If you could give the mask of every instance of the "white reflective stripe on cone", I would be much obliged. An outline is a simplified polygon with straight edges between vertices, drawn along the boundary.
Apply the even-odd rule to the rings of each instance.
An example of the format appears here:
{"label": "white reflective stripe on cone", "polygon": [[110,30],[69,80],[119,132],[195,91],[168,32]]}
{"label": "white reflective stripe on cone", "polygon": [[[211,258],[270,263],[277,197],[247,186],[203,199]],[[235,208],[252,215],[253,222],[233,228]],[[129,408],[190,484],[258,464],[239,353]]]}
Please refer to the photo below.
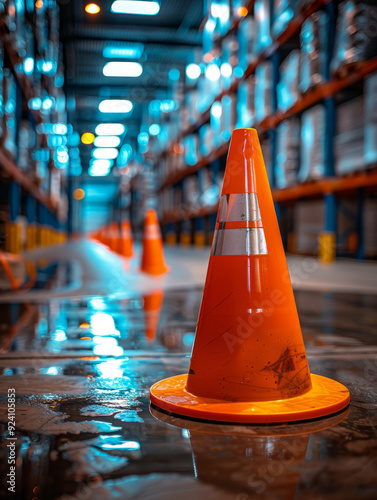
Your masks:
{"label": "white reflective stripe on cone", "polygon": [[160,234],[160,229],[158,225],[156,224],[152,224],[154,225],[149,225],[145,227],[144,232],[143,238],[146,239],[158,239],[161,237]]}
{"label": "white reflective stripe on cone", "polygon": [[267,254],[267,247],[263,228],[247,228],[225,229],[216,229],[215,231],[211,254],[214,255],[258,255]]}
{"label": "white reflective stripe on cone", "polygon": [[242,193],[236,194],[235,193],[222,195],[220,199],[218,222],[254,221],[259,221],[261,218],[257,195],[256,193]]}

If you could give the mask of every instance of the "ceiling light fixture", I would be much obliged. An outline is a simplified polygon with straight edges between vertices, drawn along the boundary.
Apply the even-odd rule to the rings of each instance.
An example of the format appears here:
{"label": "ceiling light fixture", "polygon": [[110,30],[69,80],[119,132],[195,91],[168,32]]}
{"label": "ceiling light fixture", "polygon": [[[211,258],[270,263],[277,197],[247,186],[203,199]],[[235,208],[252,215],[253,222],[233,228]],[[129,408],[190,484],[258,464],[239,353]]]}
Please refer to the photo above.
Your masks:
{"label": "ceiling light fixture", "polygon": [[94,142],[94,146],[97,147],[108,147],[115,148],[119,146],[120,142],[121,142],[119,137],[117,136],[99,136],[95,138]]}
{"label": "ceiling light fixture", "polygon": [[93,170],[92,168],[89,168],[88,171],[89,176],[95,177],[99,177],[106,176],[110,173],[110,170],[102,171]]}
{"label": "ceiling light fixture", "polygon": [[125,0],[117,0],[112,3],[111,8],[111,12],[116,13],[124,14],[145,15],[155,15],[159,12],[160,8],[160,4],[156,1]]}
{"label": "ceiling light fixture", "polygon": [[137,62],[124,62],[112,61],[105,64],[103,68],[103,75],[110,77],[138,77],[143,73],[143,68],[141,64]]}
{"label": "ceiling light fixture", "polygon": [[95,132],[98,136],[111,135],[121,135],[126,131],[126,127],[122,124],[120,123],[102,123],[96,126]]}
{"label": "ceiling light fixture", "polygon": [[113,166],[114,161],[109,159],[91,159],[89,163],[90,167],[94,169],[104,170],[109,169]]}
{"label": "ceiling light fixture", "polygon": [[81,137],[81,141],[82,143],[87,145],[92,144],[95,138],[94,134],[90,132],[84,132]]}
{"label": "ceiling light fixture", "polygon": [[119,153],[117,149],[115,148],[96,148],[92,150],[92,157],[96,159],[116,159]]}
{"label": "ceiling light fixture", "polygon": [[120,99],[107,99],[102,101],[99,105],[99,111],[106,113],[129,113],[133,109],[133,105],[130,100]]}
{"label": "ceiling light fixture", "polygon": [[100,8],[97,4],[93,3],[90,3],[85,6],[85,11],[90,14],[94,15],[99,13],[101,9]]}
{"label": "ceiling light fixture", "polygon": [[144,50],[144,46],[142,43],[122,42],[106,42],[103,49],[103,58],[120,58],[124,59],[128,58],[139,59],[142,55]]}

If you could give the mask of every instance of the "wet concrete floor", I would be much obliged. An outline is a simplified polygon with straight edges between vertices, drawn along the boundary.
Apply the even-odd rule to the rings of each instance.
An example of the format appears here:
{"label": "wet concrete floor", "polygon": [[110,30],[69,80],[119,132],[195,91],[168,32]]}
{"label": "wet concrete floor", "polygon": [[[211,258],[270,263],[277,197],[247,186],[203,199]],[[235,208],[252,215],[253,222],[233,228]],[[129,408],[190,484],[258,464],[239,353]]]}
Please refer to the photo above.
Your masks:
{"label": "wet concrete floor", "polygon": [[[0,304],[0,430],[3,438],[0,449],[1,485],[0,498],[44,499],[109,499],[113,498],[153,500],[188,499],[222,500],[277,499],[377,499],[377,296],[299,291],[295,294],[311,371],[338,380],[351,390],[351,406],[333,417],[299,424],[264,426],[237,426],[195,422],[166,415],[149,406],[148,390],[153,383],[165,377],[187,372],[202,291],[198,287],[189,290],[157,291],[153,294],[112,301],[100,296],[73,299],[63,298],[36,303],[16,302]],[[6,480],[9,471],[8,456],[7,398],[9,389],[14,389],[16,404],[16,494],[9,492]]]}

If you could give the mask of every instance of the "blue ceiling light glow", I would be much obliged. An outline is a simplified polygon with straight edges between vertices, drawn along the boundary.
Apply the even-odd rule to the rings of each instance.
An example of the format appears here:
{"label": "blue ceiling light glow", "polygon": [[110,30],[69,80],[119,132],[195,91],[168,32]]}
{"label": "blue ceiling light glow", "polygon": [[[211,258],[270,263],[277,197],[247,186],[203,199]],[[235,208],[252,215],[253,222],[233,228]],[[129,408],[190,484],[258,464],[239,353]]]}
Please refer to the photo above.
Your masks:
{"label": "blue ceiling light glow", "polygon": [[106,42],[106,43],[103,49],[103,58],[116,58],[125,59],[129,58],[134,59],[139,59],[142,55],[144,50],[144,46],[142,43],[122,42]]}
{"label": "blue ceiling light glow", "polygon": [[60,123],[55,123],[57,124],[53,124],[51,128],[53,133],[57,135],[66,135],[68,131],[68,128],[66,124]]}
{"label": "blue ceiling light glow", "polygon": [[148,108],[150,113],[153,114],[157,113],[160,111],[161,101],[157,100],[154,100],[150,102]]}
{"label": "blue ceiling light glow", "polygon": [[211,115],[216,118],[220,118],[222,114],[222,106],[220,102],[215,102],[212,106],[210,112]]}
{"label": "blue ceiling light glow", "polygon": [[42,99],[39,97],[34,97],[30,99],[29,98],[28,105],[29,109],[34,110],[38,110],[41,108],[42,104]]}
{"label": "blue ceiling light glow", "polygon": [[179,107],[179,103],[172,99],[166,99],[160,102],[160,109],[161,111],[166,113],[171,112],[178,109]]}
{"label": "blue ceiling light glow", "polygon": [[112,61],[105,64],[103,68],[103,75],[110,77],[138,77],[143,73],[143,68],[141,64],[137,62],[128,62]]}
{"label": "blue ceiling light glow", "polygon": [[139,132],[137,139],[138,143],[142,146],[146,146],[148,144],[149,140],[149,136],[147,132],[141,132],[140,134]]}
{"label": "blue ceiling light glow", "polygon": [[55,66],[56,66],[53,61],[38,60],[36,65],[39,72],[45,74],[53,74],[55,71]]}
{"label": "blue ceiling light glow", "polygon": [[55,100],[54,98],[49,96],[44,99],[43,98],[42,104],[42,108],[43,110],[47,110],[51,109],[54,105],[55,104]]}
{"label": "blue ceiling light glow", "polygon": [[117,166],[118,168],[122,168],[126,166],[131,158],[133,153],[132,146],[128,144],[125,144],[121,147],[119,155],[117,159]]}
{"label": "blue ceiling light glow", "polygon": [[233,71],[234,74],[236,78],[241,78],[243,76],[244,72],[241,66],[236,66]]}
{"label": "blue ceiling light glow", "polygon": [[220,70],[218,66],[216,64],[212,63],[213,64],[209,64],[206,69],[205,72],[206,77],[211,81],[215,81],[219,79],[220,77]]}
{"label": "blue ceiling light glow", "polygon": [[201,73],[201,69],[199,65],[192,63],[186,67],[186,75],[189,79],[193,80],[198,79]]}
{"label": "blue ceiling light glow", "polygon": [[160,9],[160,4],[156,1],[125,0],[117,0],[112,3],[111,8],[111,12],[116,13],[124,14],[145,15],[157,15]]}
{"label": "blue ceiling light glow", "polygon": [[161,128],[159,124],[151,124],[149,128],[149,134],[153,136],[157,136],[160,132]]}
{"label": "blue ceiling light glow", "polygon": [[97,126],[95,130],[96,135],[101,136],[121,135],[126,132],[126,128],[123,124],[119,123],[102,123],[98,125]]}
{"label": "blue ceiling light glow", "polygon": [[33,73],[34,69],[34,59],[31,57],[26,57],[23,62],[23,65],[24,71],[26,75],[30,75]]}
{"label": "blue ceiling light glow", "polygon": [[232,74],[232,67],[230,63],[225,62],[225,63],[222,64],[220,68],[221,75],[226,78],[229,78]]}
{"label": "blue ceiling light glow", "polygon": [[102,101],[99,105],[99,111],[103,113],[128,113],[133,110],[133,105],[131,101],[124,99],[107,99]]}
{"label": "blue ceiling light glow", "polygon": [[169,79],[172,81],[178,81],[180,77],[180,71],[178,69],[174,68],[169,71]]}

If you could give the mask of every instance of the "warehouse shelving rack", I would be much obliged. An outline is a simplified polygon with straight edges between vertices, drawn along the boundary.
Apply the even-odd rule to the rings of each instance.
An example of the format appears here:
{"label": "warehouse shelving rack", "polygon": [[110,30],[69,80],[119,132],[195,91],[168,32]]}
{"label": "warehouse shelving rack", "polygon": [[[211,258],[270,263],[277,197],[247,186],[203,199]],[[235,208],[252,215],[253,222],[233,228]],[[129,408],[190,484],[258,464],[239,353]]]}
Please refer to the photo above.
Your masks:
{"label": "warehouse shelving rack", "polygon": [[[377,175],[374,169],[376,165],[369,165],[368,170],[341,177],[335,177],[333,147],[335,131],[335,98],[341,91],[361,82],[365,78],[377,71],[377,57],[366,61],[361,61],[354,65],[335,75],[330,75],[329,55],[324,82],[306,92],[291,108],[284,112],[278,110],[275,102],[273,113],[255,126],[260,134],[267,133],[271,140],[273,156],[276,149],[276,127],[287,118],[298,115],[309,108],[322,102],[325,108],[327,127],[327,141],[325,153],[325,167],[326,177],[287,188],[277,189],[274,185],[274,177],[270,179],[273,195],[279,220],[287,205],[291,205],[300,200],[306,200],[323,197],[325,205],[325,216],[323,238],[319,246],[320,258],[325,261],[332,260],[335,256],[335,246],[337,219],[338,196],[347,195],[352,192],[358,196],[377,186]],[[165,213],[161,221],[167,243],[175,243],[180,235],[181,243],[190,244],[193,239],[197,244],[210,243],[214,228],[217,205],[192,210],[184,205],[176,210]],[[222,91],[212,102],[221,101],[222,97],[236,92],[241,82],[254,73],[260,63],[270,58],[274,66],[275,76],[280,63],[279,51],[300,29],[304,21],[311,15],[322,8],[329,14],[329,27],[335,34],[336,18],[336,3],[332,0],[316,0],[304,6],[300,13],[287,24],[283,32],[266,47],[247,68],[242,77],[235,80],[229,89]],[[160,192],[177,187],[182,189],[182,181],[190,175],[198,174],[200,170],[207,166],[213,171],[219,169],[219,162],[223,162],[229,146],[229,140],[194,164],[181,169],[164,179],[160,187]],[[198,120],[180,133],[175,143],[158,155],[156,165],[168,155],[173,153],[174,147],[186,136],[195,132],[209,120],[212,103],[199,117]],[[357,218],[358,242],[354,256],[364,258],[362,213],[364,204],[359,202]],[[216,41],[214,51],[218,50],[219,44],[231,33],[237,30],[240,20],[236,20],[228,32]],[[334,42],[333,38],[329,36],[328,43],[328,53],[332,53]],[[255,2],[250,0],[247,5],[249,13]],[[287,244],[288,236],[283,234],[283,239]],[[189,230],[188,220],[192,224]],[[207,235],[203,236],[205,227]],[[289,250],[294,251],[291,244]]]}
{"label": "warehouse shelving rack", "polygon": [[[22,211],[25,215],[27,222],[26,249],[30,250],[39,245],[45,245],[65,241],[65,221],[61,213],[61,200],[51,197],[49,193],[42,191],[37,184],[30,176],[17,166],[16,162],[11,159],[5,150],[0,149],[0,169],[4,177],[10,181],[7,185],[5,200],[7,199],[9,218],[4,230],[5,237],[4,248],[11,253],[19,253],[23,250],[21,242],[21,229],[17,221]],[[4,16],[0,20],[0,40],[3,46],[12,72],[21,91],[23,97],[27,102],[36,95],[30,81],[21,69],[23,62],[16,49],[13,36],[9,29]],[[30,109],[29,112],[36,125],[43,122],[42,116],[39,110]],[[48,91],[49,87],[43,76],[43,88]],[[47,140],[44,134],[42,140],[43,146],[47,148]],[[49,162],[49,169],[57,168]]]}

